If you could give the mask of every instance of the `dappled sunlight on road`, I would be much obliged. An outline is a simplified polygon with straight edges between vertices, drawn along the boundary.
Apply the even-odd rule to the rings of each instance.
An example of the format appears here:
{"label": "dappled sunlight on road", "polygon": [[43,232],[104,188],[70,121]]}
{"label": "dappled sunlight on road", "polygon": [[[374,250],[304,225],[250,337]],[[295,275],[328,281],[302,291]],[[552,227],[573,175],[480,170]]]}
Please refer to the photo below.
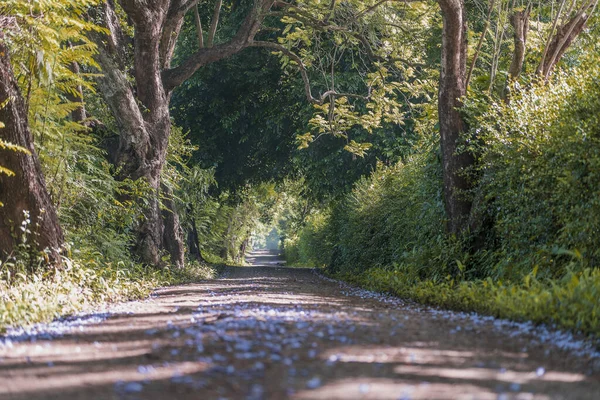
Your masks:
{"label": "dappled sunlight on road", "polygon": [[106,314],[91,315],[88,319],[104,322],[79,327],[50,339],[19,335],[0,344],[0,381],[11,383],[0,387],[0,399],[26,400],[47,399],[164,399],[171,395],[178,399],[286,399],[462,399],[549,399],[559,392],[585,399],[600,386],[596,379],[585,375],[584,363],[563,353],[538,349],[525,339],[509,337],[492,324],[467,326],[457,331],[457,321],[442,319],[424,309],[399,302],[382,302],[375,296],[341,287],[337,283],[323,280],[307,269],[268,267],[229,267],[221,279],[159,290],[154,297],[146,301],[125,304]]}
{"label": "dappled sunlight on road", "polygon": [[[496,400],[500,397],[494,390],[482,388],[473,384],[437,383],[432,383],[425,381],[415,383],[408,380],[404,381],[397,378],[365,378],[358,383],[356,379],[344,379],[336,380],[314,390],[303,390],[295,395],[293,399],[311,399],[318,400],[341,399],[367,399],[382,400],[439,399],[470,400],[476,399],[481,400]],[[523,394],[519,399],[534,399],[533,395]],[[536,396],[535,400],[543,400],[550,399],[550,396]],[[472,394],[476,392],[476,397]]]}

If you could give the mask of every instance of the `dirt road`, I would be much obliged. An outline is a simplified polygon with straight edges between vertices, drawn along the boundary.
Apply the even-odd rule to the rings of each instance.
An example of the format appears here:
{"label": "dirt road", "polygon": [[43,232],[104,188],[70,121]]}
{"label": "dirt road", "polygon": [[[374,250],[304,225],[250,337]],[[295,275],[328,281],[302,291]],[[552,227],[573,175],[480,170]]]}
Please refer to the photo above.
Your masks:
{"label": "dirt road", "polygon": [[[255,267],[228,268],[220,279],[184,286],[161,289],[148,301],[123,304],[106,315],[90,315],[82,321],[100,322],[69,326],[63,334],[0,338],[0,399],[291,399],[600,399],[598,363],[583,344],[550,332],[542,335],[526,328],[488,319],[428,309],[348,287],[320,277],[310,270],[283,268],[275,254],[264,252],[250,255]],[[551,341],[573,349],[560,351]]]}

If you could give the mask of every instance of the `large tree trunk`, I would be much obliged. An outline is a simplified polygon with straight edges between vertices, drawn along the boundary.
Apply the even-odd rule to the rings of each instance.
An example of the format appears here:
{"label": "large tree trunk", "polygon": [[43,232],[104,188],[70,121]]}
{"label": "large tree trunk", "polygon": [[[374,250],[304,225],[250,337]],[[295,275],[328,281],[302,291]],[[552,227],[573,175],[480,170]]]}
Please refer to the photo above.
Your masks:
{"label": "large tree trunk", "polygon": [[103,76],[98,79],[98,87],[116,120],[120,130],[119,143],[114,159],[121,179],[144,179],[150,188],[144,209],[144,218],[136,228],[137,239],[135,251],[143,263],[157,266],[161,264],[161,255],[163,231],[159,200],[160,180],[160,173],[165,157],[156,147],[151,139],[152,133],[161,131],[151,124],[147,124],[138,106],[134,90],[127,78],[126,74],[121,71],[109,49],[99,45],[98,61],[103,71]]}
{"label": "large tree trunk", "polygon": [[464,5],[462,0],[439,0],[443,18],[441,71],[440,76],[438,100],[438,107],[442,160],[445,208],[447,216],[447,229],[450,234],[458,234],[462,233],[467,224],[471,206],[470,193],[471,183],[465,174],[465,170],[474,164],[474,156],[466,150],[459,150],[461,135],[465,130],[465,124],[460,114],[461,99],[465,94],[467,34]]}
{"label": "large tree trunk", "polygon": [[[143,263],[157,266],[161,265],[161,254],[163,250],[170,254],[172,263],[179,268],[183,266],[184,248],[177,215],[172,212],[161,212],[160,191],[161,193],[160,174],[165,162],[171,123],[168,107],[169,98],[162,85],[158,48],[160,43],[161,33],[159,29],[162,23],[149,20],[144,24],[136,25],[134,68],[135,81],[142,83],[132,87],[122,67],[123,61],[126,57],[122,52],[125,40],[119,28],[116,15],[110,3],[103,7],[105,24],[111,28],[111,36],[94,38],[99,47],[98,61],[102,68],[103,75],[98,80],[98,86],[104,99],[111,109],[120,129],[119,144],[115,157],[120,179],[144,180],[149,186],[148,198],[145,199],[144,216],[136,230],[137,238],[135,251]],[[165,18],[157,9],[156,13],[149,14],[147,18]],[[171,204],[165,207],[172,210]]]}
{"label": "large tree trunk", "polygon": [[[121,23],[115,12],[115,0],[109,0],[100,9],[103,24],[109,32],[108,36],[92,34],[99,48],[98,62],[104,75],[98,80],[98,86],[120,128],[119,147],[115,158],[121,177],[135,180],[144,179],[150,185],[151,195],[146,204],[143,221],[137,228],[137,252],[144,262],[154,265],[161,265],[161,250],[167,251],[175,265],[182,266],[184,250],[182,235],[177,214],[173,212],[161,212],[160,195],[160,174],[165,162],[171,123],[169,111],[169,101],[172,90],[191,76],[202,66],[233,55],[250,45],[274,0],[255,0],[254,6],[242,23],[237,33],[229,42],[208,48],[202,48],[179,66],[171,68],[170,64],[185,13],[197,4],[195,0],[155,0],[151,2],[141,2],[133,0],[121,0],[120,4],[135,28],[133,43],[133,61],[126,50],[131,45],[121,29]],[[129,83],[127,67],[133,63],[133,76],[135,84]],[[173,205],[165,204],[166,208],[174,211]]]}
{"label": "large tree trunk", "polygon": [[[27,242],[40,251],[46,251],[50,262],[54,264],[60,264],[60,250],[63,244],[63,235],[55,209],[48,194],[40,163],[34,148],[32,135],[29,130],[25,105],[13,74],[6,46],[0,42],[0,121],[6,126],[0,129],[0,140],[25,148],[28,153],[0,148],[0,165],[12,171],[13,175],[0,174],[0,206],[0,255],[4,258],[10,255],[20,241],[22,233],[20,229],[25,218],[24,211],[29,213],[31,235]],[[0,32],[0,41],[3,39]]]}

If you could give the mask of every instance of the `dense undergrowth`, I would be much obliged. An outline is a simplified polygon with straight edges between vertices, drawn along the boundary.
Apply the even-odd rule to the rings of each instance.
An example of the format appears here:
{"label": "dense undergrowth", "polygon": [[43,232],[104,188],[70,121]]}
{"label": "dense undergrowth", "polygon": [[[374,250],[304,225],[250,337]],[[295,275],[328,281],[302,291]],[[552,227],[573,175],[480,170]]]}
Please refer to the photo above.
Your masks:
{"label": "dense undergrowth", "polygon": [[124,263],[98,265],[91,260],[86,264],[65,258],[63,269],[53,269],[35,273],[26,273],[20,272],[9,274],[6,267],[0,279],[0,332],[10,326],[27,326],[40,322],[47,322],[59,317],[90,309],[95,306],[110,302],[129,300],[145,297],[158,287],[191,282],[215,277],[217,268],[196,263],[188,265],[184,270],[167,268],[159,269]]}
{"label": "dense undergrowth", "polygon": [[[98,0],[37,2],[33,5],[19,0],[10,0],[0,5],[0,16],[9,15],[19,29],[6,29],[2,39],[9,49],[13,73],[23,96],[28,115],[28,123],[41,164],[48,192],[59,217],[65,240],[61,265],[49,265],[47,257],[36,250],[35,221],[26,210],[21,221],[10,221],[17,249],[0,260],[0,332],[10,326],[25,326],[81,311],[102,303],[143,297],[157,287],[211,278],[216,274],[216,268],[190,255],[184,269],[172,268],[168,255],[164,254],[160,267],[142,265],[134,250],[136,245],[135,229],[144,223],[142,216],[149,199],[149,184],[142,179],[123,178],[111,157],[120,128],[110,109],[96,91],[95,80],[101,72],[95,60],[98,48],[88,36],[89,32],[106,32],[87,17],[89,9],[102,3]],[[175,204],[170,211],[179,213],[183,231],[188,232],[195,228],[198,251],[214,265],[224,262],[219,250],[229,241],[236,247],[225,252],[235,255],[241,239],[230,240],[228,236],[247,231],[247,220],[255,214],[239,212],[240,202],[227,202],[225,196],[212,196],[207,192],[216,186],[213,170],[190,166],[189,162],[196,149],[181,128],[173,126],[166,162],[161,175],[161,184],[169,189],[161,199],[164,211],[168,204]],[[245,219],[235,227],[235,213],[244,215]],[[0,141],[0,151],[13,151],[5,142]],[[11,176],[12,172],[0,166],[0,174]],[[0,203],[0,220],[5,217]],[[79,118],[72,115],[79,110]]]}
{"label": "dense undergrowth", "polygon": [[326,268],[329,274],[376,290],[388,292],[430,304],[520,320],[553,323],[560,327],[600,335],[600,184],[600,89],[600,69],[593,55],[580,66],[557,78],[554,83],[513,92],[510,104],[495,102],[484,95],[476,96],[465,106],[475,140],[469,141],[478,157],[477,170],[467,171],[478,183],[472,197],[476,221],[466,238],[448,238],[444,233],[444,217],[440,168],[435,146],[424,146],[424,151],[395,166],[381,166],[373,175],[358,182],[351,194],[329,208],[313,214],[298,235],[287,239],[285,252],[289,262]]}

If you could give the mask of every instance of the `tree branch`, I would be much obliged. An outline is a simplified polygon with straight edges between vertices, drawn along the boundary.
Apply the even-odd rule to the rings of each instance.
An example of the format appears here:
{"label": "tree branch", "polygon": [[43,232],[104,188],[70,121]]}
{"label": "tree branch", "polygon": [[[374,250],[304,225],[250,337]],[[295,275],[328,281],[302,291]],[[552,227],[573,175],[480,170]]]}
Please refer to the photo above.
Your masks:
{"label": "tree branch", "polygon": [[370,87],[368,96],[364,96],[352,93],[339,93],[334,90],[329,90],[323,93],[317,99],[313,96],[308,72],[301,58],[296,54],[282,45],[277,43],[262,41],[255,41],[250,44],[251,47],[259,47],[272,49],[285,55],[295,62],[298,65],[304,85],[305,94],[308,101],[313,104],[322,105],[328,99],[332,100],[339,97],[355,98],[367,101],[370,99],[371,93],[371,89]]}
{"label": "tree branch", "polygon": [[222,7],[222,0],[217,0],[215,7],[211,24],[209,31],[209,35],[207,40],[206,47],[210,47],[209,48],[213,46],[214,39],[218,25],[221,11]]}
{"label": "tree branch", "polygon": [[[558,30],[549,47],[550,52],[546,54],[546,58],[541,61],[540,65],[542,66],[541,70],[544,80],[548,80],[551,72],[569,46],[583,30],[591,14],[594,10],[598,3],[598,0],[591,0],[580,8],[576,15],[563,25]],[[590,12],[588,15],[588,9]]]}
{"label": "tree branch", "polygon": [[274,0],[255,0],[254,6],[242,23],[235,36],[228,42],[209,48],[207,47],[200,49],[177,67],[165,70],[162,74],[163,84],[166,91],[169,92],[191,77],[200,67],[223,59],[237,53],[250,45],[259,29],[266,14],[273,4]]}
{"label": "tree branch", "polygon": [[173,0],[170,4],[161,31],[161,37],[159,47],[161,66],[163,68],[169,68],[179,34],[183,25],[185,14],[194,6],[196,6],[199,0],[191,0],[187,1],[183,0]]}
{"label": "tree branch", "polygon": [[[359,40],[365,49],[368,57],[371,61],[388,62],[400,62],[413,68],[424,67],[424,64],[414,63],[400,57],[390,58],[386,58],[375,54],[367,38],[360,33],[336,24],[329,24],[324,21],[314,18],[303,10],[299,10],[303,12],[294,15],[293,17],[304,24],[311,27],[316,30],[322,32],[330,31],[341,32],[352,36],[356,39]],[[279,12],[271,12],[270,15],[286,15],[285,13]],[[386,0],[390,2],[395,0]]]}
{"label": "tree branch", "polygon": [[194,8],[194,14],[196,29],[198,40],[198,44],[200,49],[204,48],[204,38],[201,21],[198,9],[198,5],[196,4]]}
{"label": "tree branch", "polygon": [[473,59],[470,65],[466,79],[465,87],[468,89],[471,77],[477,60],[479,55],[488,29],[491,21],[491,16],[494,8],[495,0],[490,0],[487,18],[484,28],[482,32],[478,43],[476,49]]}
{"label": "tree branch", "polygon": [[542,74],[544,59],[545,60],[556,28],[560,19],[560,15],[565,4],[566,0],[562,0],[559,9],[555,18],[552,25],[548,38],[545,45],[543,53],[541,59],[542,61],[538,67],[536,74]]}

